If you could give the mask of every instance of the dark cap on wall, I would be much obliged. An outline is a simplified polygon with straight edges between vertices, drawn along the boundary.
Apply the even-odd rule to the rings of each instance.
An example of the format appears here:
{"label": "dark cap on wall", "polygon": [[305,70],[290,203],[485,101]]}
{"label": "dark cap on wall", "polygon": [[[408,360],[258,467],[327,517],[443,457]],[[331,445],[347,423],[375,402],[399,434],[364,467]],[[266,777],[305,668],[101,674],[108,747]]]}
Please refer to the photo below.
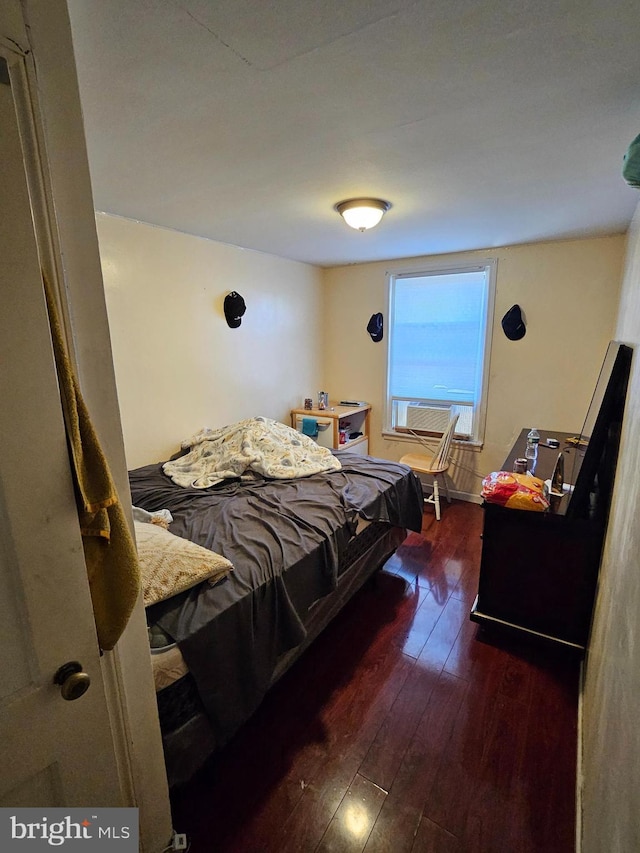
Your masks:
{"label": "dark cap on wall", "polygon": [[227,323],[230,328],[238,328],[241,324],[241,319],[246,310],[246,305],[242,296],[233,290],[224,298],[224,312]]}
{"label": "dark cap on wall", "polygon": [[525,336],[526,332],[526,327],[522,315],[521,309],[519,305],[515,304],[507,312],[502,319],[501,324],[506,337],[510,340],[519,340]]}
{"label": "dark cap on wall", "polygon": [[383,336],[383,317],[382,313],[377,313],[372,315],[367,326],[367,331],[374,342],[378,342],[382,340]]}

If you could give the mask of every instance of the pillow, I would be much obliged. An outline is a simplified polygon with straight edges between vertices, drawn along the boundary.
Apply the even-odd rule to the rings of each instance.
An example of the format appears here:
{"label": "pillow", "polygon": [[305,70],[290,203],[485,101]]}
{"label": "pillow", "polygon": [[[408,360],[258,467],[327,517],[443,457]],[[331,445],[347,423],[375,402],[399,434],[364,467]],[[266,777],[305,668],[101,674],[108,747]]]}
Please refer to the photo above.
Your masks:
{"label": "pillow", "polygon": [[173,518],[169,510],[165,509],[162,509],[155,512],[149,512],[141,508],[132,505],[132,512],[134,521],[141,522],[158,524],[158,525],[167,529]]}
{"label": "pillow", "polygon": [[212,551],[173,534],[158,525],[134,521],[142,583],[144,604],[148,606],[171,597],[206,580],[213,584],[227,575],[233,568],[231,562],[222,556]]}

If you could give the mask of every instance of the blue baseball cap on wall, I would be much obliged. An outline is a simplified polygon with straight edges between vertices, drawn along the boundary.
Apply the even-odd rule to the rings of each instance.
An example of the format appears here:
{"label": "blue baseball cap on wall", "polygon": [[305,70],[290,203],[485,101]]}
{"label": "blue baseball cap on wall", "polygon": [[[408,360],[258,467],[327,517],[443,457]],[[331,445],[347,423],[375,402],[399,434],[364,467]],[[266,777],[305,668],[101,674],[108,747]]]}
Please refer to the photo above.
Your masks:
{"label": "blue baseball cap on wall", "polygon": [[526,327],[522,315],[521,309],[519,305],[515,304],[507,312],[502,319],[501,324],[506,337],[510,340],[519,340],[525,336],[526,332]]}

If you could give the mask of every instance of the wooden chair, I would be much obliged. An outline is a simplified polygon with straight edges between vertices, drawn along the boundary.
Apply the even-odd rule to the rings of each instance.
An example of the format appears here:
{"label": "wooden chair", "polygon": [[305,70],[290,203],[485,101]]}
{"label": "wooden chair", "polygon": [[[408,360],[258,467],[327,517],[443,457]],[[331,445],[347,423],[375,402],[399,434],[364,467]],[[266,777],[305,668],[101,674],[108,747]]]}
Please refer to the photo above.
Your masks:
{"label": "wooden chair", "polygon": [[[405,454],[399,461],[408,466],[417,474],[425,474],[433,477],[433,492],[431,496],[423,498],[425,503],[433,503],[435,507],[436,521],[440,520],[439,480],[441,479],[445,489],[447,501],[451,502],[447,483],[444,475],[449,466],[450,448],[459,415],[455,415],[451,419],[433,455],[427,455],[416,453]],[[416,435],[427,448],[426,442],[420,437]]]}

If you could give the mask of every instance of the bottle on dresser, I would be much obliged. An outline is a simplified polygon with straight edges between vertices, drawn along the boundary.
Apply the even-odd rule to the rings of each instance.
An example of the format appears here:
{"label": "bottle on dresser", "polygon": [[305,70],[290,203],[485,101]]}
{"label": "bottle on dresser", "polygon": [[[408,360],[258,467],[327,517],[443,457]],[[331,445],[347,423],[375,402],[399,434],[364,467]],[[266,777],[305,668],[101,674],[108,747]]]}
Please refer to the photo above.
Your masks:
{"label": "bottle on dresser", "polygon": [[535,459],[537,455],[538,445],[540,440],[540,436],[538,431],[534,426],[527,435],[527,442],[525,456],[528,459]]}

